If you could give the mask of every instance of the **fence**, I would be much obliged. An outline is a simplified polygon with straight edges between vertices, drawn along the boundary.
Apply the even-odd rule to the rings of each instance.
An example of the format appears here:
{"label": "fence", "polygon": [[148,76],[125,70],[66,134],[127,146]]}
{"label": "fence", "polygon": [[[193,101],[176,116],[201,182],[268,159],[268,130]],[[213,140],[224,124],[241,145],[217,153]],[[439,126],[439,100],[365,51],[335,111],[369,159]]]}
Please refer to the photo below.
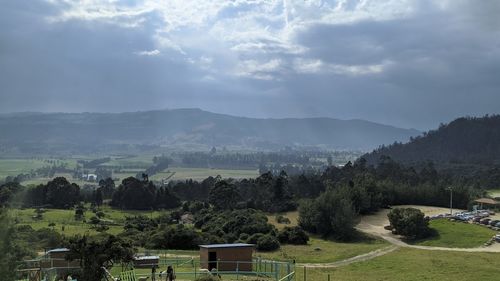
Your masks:
{"label": "fence", "polygon": [[[190,280],[194,280],[199,277],[210,274],[220,275],[225,280],[245,280],[257,278],[264,281],[290,281],[295,280],[295,264],[288,262],[281,262],[261,259],[259,258],[249,262],[241,261],[212,261],[215,265],[215,270],[210,272],[206,269],[202,268],[202,264],[200,260],[192,258],[160,258],[157,264],[149,264],[150,268],[136,268],[135,273],[137,277],[150,277],[151,281],[165,280],[166,276],[164,272],[169,265],[173,267],[176,276],[178,281]],[[218,270],[225,267],[235,268],[233,270]],[[132,265],[127,265],[124,268],[132,269]],[[157,265],[160,269],[151,269]],[[141,264],[145,267],[149,265]]]}

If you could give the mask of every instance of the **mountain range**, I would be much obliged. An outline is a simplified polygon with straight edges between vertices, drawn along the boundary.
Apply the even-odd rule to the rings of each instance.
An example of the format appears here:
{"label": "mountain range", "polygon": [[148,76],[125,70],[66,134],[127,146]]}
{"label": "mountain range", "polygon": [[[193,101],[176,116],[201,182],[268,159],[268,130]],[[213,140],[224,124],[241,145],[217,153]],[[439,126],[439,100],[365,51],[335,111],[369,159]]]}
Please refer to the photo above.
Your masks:
{"label": "mountain range", "polygon": [[349,150],[370,150],[385,144],[408,141],[410,137],[418,136],[420,132],[414,129],[405,129],[362,120],[342,120],[330,118],[298,118],[266,119],[239,117],[208,112],[198,109],[174,109],[164,110],[118,113],[13,113],[0,115],[0,152],[49,153],[63,150],[72,153],[90,152],[122,147],[139,146],[192,147],[231,146],[248,149],[278,149],[286,146],[315,147]]}

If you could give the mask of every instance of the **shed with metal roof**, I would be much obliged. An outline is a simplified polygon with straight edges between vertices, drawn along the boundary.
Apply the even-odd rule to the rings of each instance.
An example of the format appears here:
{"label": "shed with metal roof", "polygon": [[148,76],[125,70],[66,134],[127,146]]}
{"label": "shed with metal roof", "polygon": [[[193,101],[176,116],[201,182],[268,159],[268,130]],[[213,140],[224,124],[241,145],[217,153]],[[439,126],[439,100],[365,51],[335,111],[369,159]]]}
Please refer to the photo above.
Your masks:
{"label": "shed with metal roof", "polygon": [[209,270],[216,269],[219,271],[252,271],[252,257],[254,249],[254,244],[236,243],[233,244],[221,244],[199,245],[200,249],[200,261],[201,267]]}

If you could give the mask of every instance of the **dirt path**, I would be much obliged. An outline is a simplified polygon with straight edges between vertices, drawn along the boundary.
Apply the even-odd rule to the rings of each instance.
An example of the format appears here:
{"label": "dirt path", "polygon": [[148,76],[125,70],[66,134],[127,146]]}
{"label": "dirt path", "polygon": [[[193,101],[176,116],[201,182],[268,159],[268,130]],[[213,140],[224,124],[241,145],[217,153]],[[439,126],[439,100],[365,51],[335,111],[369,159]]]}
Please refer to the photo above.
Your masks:
{"label": "dirt path", "polygon": [[299,263],[296,265],[301,266],[319,268],[332,268],[349,265],[356,262],[360,262],[372,259],[389,253],[399,249],[399,247],[395,245],[383,248],[370,252],[360,255],[347,259],[335,262],[329,263]]}
{"label": "dirt path", "polygon": [[[402,241],[399,236],[393,234],[389,231],[384,229],[384,226],[389,224],[387,216],[388,210],[381,210],[376,214],[362,217],[361,222],[355,227],[359,230],[366,233],[380,237],[392,244],[399,247],[406,247],[427,250],[457,251],[462,252],[500,252],[500,244],[496,243],[487,247],[465,248],[453,248],[443,247],[425,246],[411,245]],[[413,207],[419,209],[427,215],[429,216],[449,212],[448,208],[433,207],[421,206],[407,205],[399,207]],[[460,211],[455,209],[454,209],[454,211]]]}

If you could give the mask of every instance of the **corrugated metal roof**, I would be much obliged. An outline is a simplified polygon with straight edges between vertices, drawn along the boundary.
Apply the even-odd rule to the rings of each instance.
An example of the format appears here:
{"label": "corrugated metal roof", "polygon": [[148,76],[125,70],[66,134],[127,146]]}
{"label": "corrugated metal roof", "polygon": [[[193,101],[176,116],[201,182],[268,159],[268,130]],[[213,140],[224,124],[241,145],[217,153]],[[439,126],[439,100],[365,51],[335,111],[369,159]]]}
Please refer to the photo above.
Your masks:
{"label": "corrugated metal roof", "polygon": [[66,252],[71,251],[67,248],[58,248],[50,250],[49,249],[48,253],[53,253],[62,252]]}
{"label": "corrugated metal roof", "polygon": [[232,244],[217,244],[203,245],[199,245],[200,248],[231,248],[248,247],[254,247],[254,244],[239,243],[236,243]]}
{"label": "corrugated metal roof", "polygon": [[159,256],[137,256],[139,257],[134,257],[135,260],[150,260],[159,259]]}

